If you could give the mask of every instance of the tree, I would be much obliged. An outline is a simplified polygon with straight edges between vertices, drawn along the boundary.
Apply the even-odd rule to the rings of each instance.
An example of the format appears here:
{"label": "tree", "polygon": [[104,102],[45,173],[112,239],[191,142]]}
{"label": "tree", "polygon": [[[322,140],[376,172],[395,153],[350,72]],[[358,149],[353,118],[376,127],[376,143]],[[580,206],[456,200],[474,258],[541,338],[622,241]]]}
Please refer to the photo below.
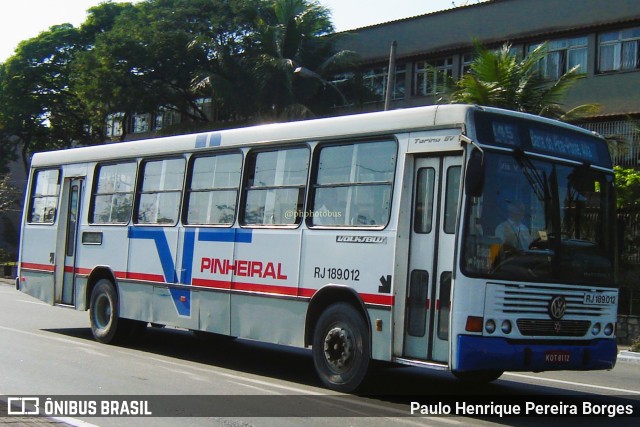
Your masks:
{"label": "tree", "polygon": [[0,175],[0,263],[15,261],[15,253],[18,243],[18,233],[13,223],[6,214],[19,209],[22,195],[18,188],[11,184],[11,180],[9,174]]}
{"label": "tree", "polygon": [[209,2],[212,7],[206,20],[207,26],[198,30],[189,44],[189,49],[200,52],[208,59],[193,73],[192,88],[196,93],[208,94],[212,98],[213,120],[233,123],[245,121],[256,113],[258,87],[252,72],[251,62],[247,60],[247,53],[250,49],[257,13],[263,0],[231,0]]}
{"label": "tree", "polygon": [[470,72],[466,73],[456,84],[457,90],[451,94],[451,103],[464,103],[498,107],[566,121],[570,121],[596,112],[599,107],[594,104],[585,104],[566,111],[562,103],[569,89],[585,76],[576,67],[565,73],[556,80],[545,79],[538,70],[538,65],[547,53],[547,45],[543,43],[522,59],[511,53],[511,45],[505,44],[497,51],[485,49],[476,43],[476,56],[470,67]]}
{"label": "tree", "polygon": [[[302,0],[271,0],[260,12],[256,26],[254,50],[249,55],[254,64],[253,70],[259,89],[259,114],[276,118],[287,117],[297,118],[312,115],[311,106],[321,109],[327,106],[327,99],[330,104],[341,104],[344,98],[328,80],[339,70],[355,63],[356,57],[354,53],[347,51],[336,51],[334,29],[330,16],[330,11],[316,1]],[[315,78],[311,80],[296,77],[294,73],[296,69],[310,70]]]}
{"label": "tree", "polygon": [[[344,103],[344,95],[329,81],[336,72],[345,67],[354,64],[357,58],[353,52],[335,50],[336,40],[329,10],[312,0],[256,0],[250,3],[245,0],[234,2],[237,11],[235,15],[241,19],[234,24],[237,30],[229,32],[229,25],[221,27],[222,31],[204,34],[192,43],[191,47],[205,50],[209,59],[208,66],[199,73],[194,86],[201,90],[205,88],[211,91],[216,106],[228,117],[246,121],[251,119],[284,120],[311,116],[326,113],[330,107]],[[296,69],[307,70],[306,74],[295,74]]]}
{"label": "tree", "polygon": [[76,95],[70,87],[70,68],[75,54],[81,47],[80,33],[69,23],[55,26],[35,37],[20,43],[14,55],[0,66],[0,125],[4,150],[14,153],[20,145],[25,168],[27,167],[28,153],[38,150],[67,147],[75,143],[87,143],[92,139],[86,128],[86,115]]}
{"label": "tree", "polygon": [[212,3],[202,0],[197,1],[175,0],[159,0],[141,3],[135,6],[123,8],[114,19],[110,30],[96,34],[93,48],[78,56],[75,67],[77,77],[75,86],[92,115],[94,125],[104,123],[107,115],[111,113],[125,113],[125,119],[136,113],[149,113],[161,108],[174,110],[195,120],[207,120],[196,102],[196,96],[191,89],[193,73],[206,58],[197,52],[186,48],[193,37],[193,33],[204,26]]}

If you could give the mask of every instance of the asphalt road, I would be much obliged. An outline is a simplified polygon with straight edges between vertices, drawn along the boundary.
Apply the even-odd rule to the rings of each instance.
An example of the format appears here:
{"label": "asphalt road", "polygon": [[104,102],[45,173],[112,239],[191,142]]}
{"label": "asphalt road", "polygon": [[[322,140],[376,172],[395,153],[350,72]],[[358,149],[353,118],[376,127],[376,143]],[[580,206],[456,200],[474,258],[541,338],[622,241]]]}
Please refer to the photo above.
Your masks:
{"label": "asphalt road", "polygon": [[[481,386],[464,385],[447,373],[382,365],[375,366],[357,397],[330,392],[322,388],[314,372],[310,351],[239,340],[204,342],[187,331],[176,329],[149,329],[143,340],[126,346],[101,345],[92,339],[87,312],[48,306],[5,285],[0,287],[0,396],[38,396],[42,398],[94,401],[100,406],[103,400],[148,401],[154,415],[172,415],[172,417],[91,417],[80,414],[71,418],[36,419],[32,425],[62,421],[75,425],[136,426],[216,425],[221,426],[328,426],[339,425],[372,427],[395,425],[504,425],[525,426],[574,423],[579,420],[565,414],[554,418],[488,417],[472,414],[460,405],[487,403],[489,410],[494,412],[532,403],[540,406],[551,405],[569,411],[573,405],[582,409],[585,401],[592,410],[627,410],[630,404],[635,418],[583,416],[579,421],[583,425],[637,425],[640,420],[640,363],[618,363],[613,371],[534,373],[508,373],[492,384]],[[412,404],[431,411],[429,415],[410,417]],[[23,419],[0,417],[0,423],[15,425]],[[452,409],[450,417],[432,414],[439,407],[440,412]]]}

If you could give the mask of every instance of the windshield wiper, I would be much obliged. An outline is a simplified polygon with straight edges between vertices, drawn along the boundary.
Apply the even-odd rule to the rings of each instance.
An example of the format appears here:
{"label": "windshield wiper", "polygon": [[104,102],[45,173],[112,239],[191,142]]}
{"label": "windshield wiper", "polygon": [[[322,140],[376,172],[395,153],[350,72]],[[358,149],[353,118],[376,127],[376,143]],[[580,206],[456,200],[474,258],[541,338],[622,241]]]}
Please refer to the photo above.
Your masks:
{"label": "windshield wiper", "polygon": [[523,150],[519,149],[514,151],[514,157],[534,192],[539,200],[545,202],[549,199],[549,193],[546,173],[541,173],[529,158],[525,154]]}

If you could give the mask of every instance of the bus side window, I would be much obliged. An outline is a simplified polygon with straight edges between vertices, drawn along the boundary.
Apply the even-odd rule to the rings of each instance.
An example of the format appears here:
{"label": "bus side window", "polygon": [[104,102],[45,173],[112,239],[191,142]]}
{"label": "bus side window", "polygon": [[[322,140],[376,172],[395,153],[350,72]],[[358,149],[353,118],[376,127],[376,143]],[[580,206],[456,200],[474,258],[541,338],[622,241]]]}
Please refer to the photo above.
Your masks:
{"label": "bus side window", "polygon": [[391,194],[397,154],[396,141],[361,142],[350,144],[324,146],[320,148],[317,174],[314,186],[313,213],[309,219],[312,226],[346,226],[355,227],[386,226],[389,219],[391,200]]}
{"label": "bus side window", "polygon": [[40,170],[35,172],[34,181],[30,198],[30,207],[28,219],[29,223],[52,224],[55,222],[58,203],[58,198],[60,190],[60,171],[57,169],[49,169],[47,170]]}
{"label": "bus side window", "polygon": [[115,164],[99,165],[96,167],[94,188],[91,199],[89,218],[89,222],[93,224],[126,224],[130,221],[133,205],[133,199],[135,187],[136,170],[137,166],[135,162],[127,162]]}
{"label": "bus side window", "polygon": [[270,151],[254,152],[249,155],[246,163],[247,183],[242,221],[242,225],[296,225],[300,223],[303,216],[302,212],[309,165],[309,150],[305,147]]}
{"label": "bus side window", "polygon": [[138,224],[152,224],[175,225],[178,220],[180,209],[180,204],[185,166],[183,158],[168,159],[143,162],[141,168],[142,180],[138,191],[137,208],[135,217]]}
{"label": "bus side window", "polygon": [[191,166],[190,182],[187,188],[185,216],[184,220],[185,224],[212,225],[230,225],[234,223],[242,166],[242,156],[239,152],[212,156],[194,157]]}

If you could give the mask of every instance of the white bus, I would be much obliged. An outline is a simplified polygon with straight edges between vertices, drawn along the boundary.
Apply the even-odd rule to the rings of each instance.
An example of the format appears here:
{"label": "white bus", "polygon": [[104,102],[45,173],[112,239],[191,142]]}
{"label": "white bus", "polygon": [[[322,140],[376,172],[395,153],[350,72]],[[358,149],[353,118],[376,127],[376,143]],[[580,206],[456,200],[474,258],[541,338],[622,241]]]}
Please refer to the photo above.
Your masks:
{"label": "white bus", "polygon": [[507,371],[585,370],[612,369],[616,360],[615,326],[617,313],[615,211],[612,164],[605,140],[583,129],[534,116],[475,106],[445,105],[220,131],[34,154],[23,219],[17,288],[50,304],[89,310],[92,333],[99,342],[110,343],[134,336],[150,323],[284,345],[311,348],[316,371],[326,388],[351,392],[363,381],[371,359],[446,370],[466,380],[491,381]]}

